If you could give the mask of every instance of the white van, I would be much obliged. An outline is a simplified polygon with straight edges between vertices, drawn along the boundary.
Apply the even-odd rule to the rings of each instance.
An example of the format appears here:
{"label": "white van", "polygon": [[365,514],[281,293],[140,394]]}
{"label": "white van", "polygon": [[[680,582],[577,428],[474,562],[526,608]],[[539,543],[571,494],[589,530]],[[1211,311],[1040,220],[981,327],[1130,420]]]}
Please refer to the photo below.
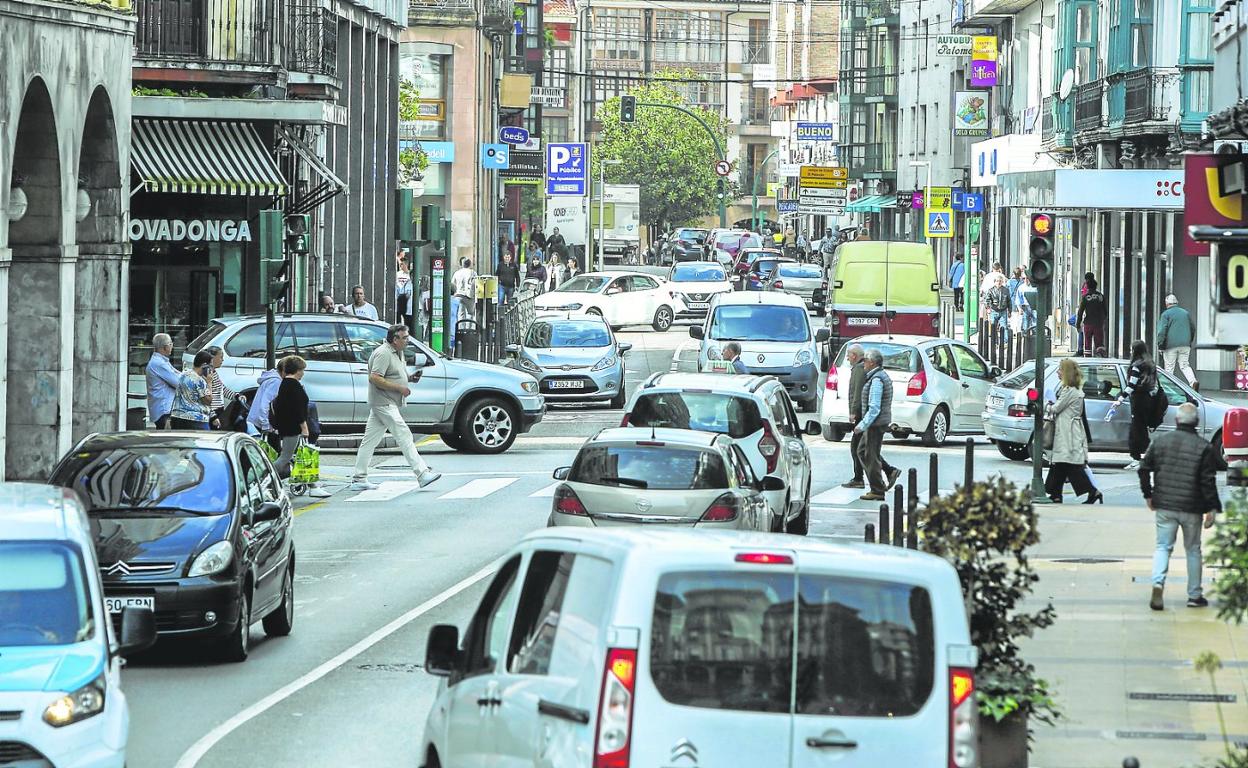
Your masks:
{"label": "white van", "polygon": [[562,528],[532,532],[506,556],[460,642],[458,628],[439,624],[429,634],[426,670],[444,678],[426,724],[421,756],[425,768],[535,767],[784,766],[793,767],[976,766],[977,717],[973,672],[976,662],[956,572],[948,563],[931,555],[884,545],[838,545],[773,534],[614,528]]}

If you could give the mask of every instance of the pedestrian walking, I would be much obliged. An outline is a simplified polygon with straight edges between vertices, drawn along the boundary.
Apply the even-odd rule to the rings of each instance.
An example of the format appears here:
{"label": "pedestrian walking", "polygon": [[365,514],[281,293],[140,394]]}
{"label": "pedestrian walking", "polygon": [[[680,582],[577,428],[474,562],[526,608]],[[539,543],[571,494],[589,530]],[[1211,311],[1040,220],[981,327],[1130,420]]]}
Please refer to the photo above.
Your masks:
{"label": "pedestrian walking", "polygon": [[1178,533],[1182,528],[1187,570],[1187,606],[1199,608],[1209,605],[1202,591],[1202,558],[1201,543],[1202,527],[1211,528],[1214,523],[1214,515],[1222,509],[1217,487],[1217,457],[1214,447],[1196,432],[1200,417],[1198,407],[1186,402],[1177,409],[1174,430],[1160,434],[1148,449],[1138,471],[1142,495],[1155,518],[1156,546],[1154,553],[1150,607],[1159,611],[1164,609],[1163,594],[1170,558]]}
{"label": "pedestrian walking", "polygon": [[229,424],[224,426],[223,413],[228,403],[237,397],[237,393],[226,387],[218,374],[218,370],[223,363],[224,355],[223,348],[216,346],[212,346],[205,349],[212,357],[207,376],[211,401],[212,416],[211,425],[213,429],[228,428]]}
{"label": "pedestrian walking", "polygon": [[810,243],[805,231],[798,233],[796,240],[799,257],[804,263],[810,260]]}
{"label": "pedestrian walking", "polygon": [[567,258],[567,247],[565,238],[560,232],[558,227],[554,227],[551,234],[547,240],[544,248],[552,254],[562,258]]}
{"label": "pedestrian walking", "polygon": [[993,287],[987,292],[986,303],[990,311],[991,332],[994,339],[999,343],[1009,344],[1011,332],[1010,324],[1011,294],[1006,284],[1006,280],[1003,274],[998,273],[995,278]]}
{"label": "pedestrian walking", "polygon": [[273,430],[270,418],[270,410],[272,403],[278,392],[284,373],[286,357],[277,360],[274,369],[264,371],[258,379],[258,387],[253,396],[246,420],[266,442],[275,450],[280,451],[280,442]]}
{"label": "pedestrian walking", "polygon": [[451,275],[451,327],[449,335],[449,349],[454,350],[456,337],[460,320],[475,320],[477,284],[477,275],[471,266],[472,262],[470,258],[465,257],[460,261],[461,267]]}
{"label": "pedestrian walking", "polygon": [[546,267],[548,278],[548,289],[552,291],[558,290],[564,280],[564,273],[563,262],[558,256],[551,254]]}
{"label": "pedestrian walking", "polygon": [[1005,276],[1002,270],[1002,266],[1000,262],[994,262],[990,271],[983,275],[981,281],[979,289],[979,295],[985,297],[996,286],[998,276],[1004,281]]}
{"label": "pedestrian walking", "polygon": [[543,228],[540,224],[533,227],[530,239],[531,244],[535,244],[544,250],[547,246],[547,238],[543,231]]}
{"label": "pedestrian walking", "polygon": [[377,321],[379,317],[376,307],[367,301],[365,297],[365,291],[362,285],[355,285],[352,290],[353,303],[343,308],[344,313],[371,320]]}
{"label": "pedestrian walking", "polygon": [[513,299],[520,282],[520,271],[512,255],[508,253],[503,253],[502,260],[498,266],[496,272],[501,294],[501,298],[504,303],[509,302]]}
{"label": "pedestrian walking", "polygon": [[1029,276],[1024,273],[1022,282],[1015,295],[1015,307],[1018,318],[1018,331],[1025,335],[1031,335],[1035,330],[1038,320],[1038,315],[1032,303],[1036,293],[1035,288],[1031,285]]}
{"label": "pedestrian walking", "polygon": [[301,383],[307,366],[303,358],[297,355],[292,355],[283,359],[283,376],[270,408],[270,423],[280,442],[280,453],[273,465],[282,479],[289,479],[291,472],[291,466],[300,443],[309,437],[308,413],[309,398]]}
{"label": "pedestrian walking", "polygon": [[891,421],[891,408],[893,392],[892,383],[883,368],[883,356],[877,348],[866,351],[863,361],[864,379],[861,397],[866,406],[862,419],[853,428],[855,435],[858,439],[857,454],[862,465],[868,492],[859,497],[863,500],[879,501],[884,499],[890,478],[885,477],[881,452],[883,436]]}
{"label": "pedestrian walking", "polygon": [[730,341],[724,345],[721,355],[722,359],[730,364],[733,373],[740,374],[749,374],[750,372],[741,358],[742,351],[740,343],[735,341]]}
{"label": "pedestrian walking", "polygon": [[823,268],[826,270],[831,268],[835,256],[835,252],[838,245],[838,239],[833,230],[829,228],[820,242],[819,248],[819,252]]}
{"label": "pedestrian walking", "polygon": [[1150,445],[1150,429],[1154,429],[1163,421],[1169,403],[1161,389],[1156,366],[1148,351],[1147,346],[1141,339],[1133,342],[1126,386],[1120,394],[1114,407],[1118,407],[1129,400],[1131,421],[1128,437],[1128,447],[1132,460],[1124,469],[1131,471],[1138,470],[1142,459]]}
{"label": "pedestrian walking", "polygon": [[1076,325],[1081,331],[1081,355],[1090,356],[1096,348],[1105,344],[1105,328],[1107,317],[1107,307],[1105,297],[1099,290],[1097,281],[1089,276],[1085,282],[1086,291],[1081,298],[1076,315]]}
{"label": "pedestrian walking", "polygon": [[574,258],[569,258],[566,263],[566,267],[564,273],[564,283],[580,274],[580,270],[576,261]]}
{"label": "pedestrian walking", "polygon": [[172,365],[169,358],[173,351],[173,343],[170,335],[166,333],[156,333],[153,338],[153,352],[145,369],[148,412],[149,418],[157,429],[168,429],[172,407],[176,391],[179,385],[180,374]]}
{"label": "pedestrian walking", "polygon": [[401,325],[393,325],[387,330],[386,343],[379,346],[371,355],[368,362],[369,382],[367,399],[370,411],[356,461],[351,490],[363,490],[376,489],[377,485],[368,481],[368,468],[376,448],[388,432],[392,435],[417,478],[420,487],[424,488],[442,476],[430,468],[417,451],[410,429],[404,420],[400,409],[410,394],[408,384],[418,382],[425,362],[421,354],[416,355],[416,372],[409,375],[404,357],[408,336],[408,329]]}
{"label": "pedestrian walking", "polygon": [[[866,377],[863,348],[856,343],[847,348],[846,359],[851,366],[850,370],[848,406],[851,425],[856,425],[863,417],[863,387]],[[864,433],[854,430],[851,437],[850,450],[853,466],[853,477],[841,486],[847,488],[865,488],[863,463],[859,455],[859,451]],[[900,474],[900,470],[892,466],[880,456],[881,467],[886,476],[886,488],[894,486]]]}
{"label": "pedestrian walking", "polygon": [[536,255],[531,255],[526,265],[525,282],[533,284],[535,289],[539,294],[544,292],[547,278],[547,272],[539,250]]}
{"label": "pedestrian walking", "polygon": [[1077,496],[1087,495],[1084,504],[1103,503],[1103,494],[1096,488],[1087,465],[1088,445],[1090,441],[1090,432],[1084,410],[1083,376],[1077,363],[1071,358],[1064,358],[1059,365],[1059,384],[1054,401],[1046,406],[1046,418],[1052,421],[1051,467],[1045,481],[1045,491],[1054,503],[1062,503],[1064,487],[1068,481]]}
{"label": "pedestrian walking", "polygon": [[1186,309],[1180,306],[1177,297],[1173,294],[1168,294],[1165,299],[1166,308],[1159,317],[1156,328],[1157,344],[1161,354],[1163,368],[1176,376],[1181,372],[1191,386],[1198,389],[1196,377],[1189,363],[1191,347],[1196,335],[1195,323]]}
{"label": "pedestrian walking", "polygon": [[320,299],[319,313],[334,314],[341,313],[342,307],[336,303],[332,295],[323,292]]}
{"label": "pedestrian walking", "polygon": [[414,287],[412,283],[409,265],[403,251],[400,251],[396,265],[396,322],[411,325],[414,312]]}
{"label": "pedestrian walking", "polygon": [[965,263],[961,253],[955,255],[955,259],[951,264],[947,274],[947,285],[953,291],[954,297],[955,311],[963,311],[964,303]]}
{"label": "pedestrian walking", "polygon": [[207,350],[202,350],[195,354],[191,368],[182,372],[174,395],[170,418],[172,428],[179,429],[210,430],[211,410],[211,397],[207,376],[211,366],[212,356]]}

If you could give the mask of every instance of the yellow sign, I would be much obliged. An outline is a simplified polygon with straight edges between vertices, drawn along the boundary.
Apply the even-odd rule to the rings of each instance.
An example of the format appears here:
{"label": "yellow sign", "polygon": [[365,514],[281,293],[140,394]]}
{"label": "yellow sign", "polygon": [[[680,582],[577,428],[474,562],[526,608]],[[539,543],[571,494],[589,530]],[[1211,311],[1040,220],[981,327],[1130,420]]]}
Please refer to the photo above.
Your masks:
{"label": "yellow sign", "polygon": [[954,217],[952,207],[952,191],[950,187],[928,187],[925,194],[924,223],[924,233],[927,238],[952,238],[954,233]]}
{"label": "yellow sign", "polygon": [[848,187],[848,169],[843,167],[831,167],[801,166],[799,173],[799,186],[805,188],[834,189],[843,189]]}
{"label": "yellow sign", "polygon": [[948,210],[952,210],[952,191],[950,187],[929,187],[925,196],[925,205],[927,209]]}
{"label": "yellow sign", "polygon": [[778,191],[782,185],[776,182],[767,182],[766,195],[768,197],[774,198],[778,196]]}
{"label": "yellow sign", "polygon": [[499,106],[508,108],[527,109],[531,104],[532,76],[528,74],[514,73],[504,73],[501,77],[499,85]]}
{"label": "yellow sign", "polygon": [[974,36],[972,46],[972,59],[979,61],[993,61],[997,60],[998,54],[998,42],[996,36]]}

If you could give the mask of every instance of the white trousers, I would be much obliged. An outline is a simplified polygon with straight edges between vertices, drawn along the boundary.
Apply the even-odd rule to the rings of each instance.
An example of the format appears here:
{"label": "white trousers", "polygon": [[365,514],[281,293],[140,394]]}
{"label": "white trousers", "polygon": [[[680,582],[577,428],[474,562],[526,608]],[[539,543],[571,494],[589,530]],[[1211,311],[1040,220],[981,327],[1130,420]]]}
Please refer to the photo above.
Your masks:
{"label": "white trousers", "polygon": [[1180,346],[1161,350],[1164,369],[1172,373],[1181,372],[1190,385],[1195,383],[1196,377],[1189,363],[1191,346]]}
{"label": "white trousers", "polygon": [[410,428],[405,424],[398,406],[391,404],[371,407],[363,439],[358,452],[353,478],[358,480],[367,478],[369,464],[377,447],[388,432],[394,437],[401,451],[414,472],[418,477],[430,468],[417,451]]}

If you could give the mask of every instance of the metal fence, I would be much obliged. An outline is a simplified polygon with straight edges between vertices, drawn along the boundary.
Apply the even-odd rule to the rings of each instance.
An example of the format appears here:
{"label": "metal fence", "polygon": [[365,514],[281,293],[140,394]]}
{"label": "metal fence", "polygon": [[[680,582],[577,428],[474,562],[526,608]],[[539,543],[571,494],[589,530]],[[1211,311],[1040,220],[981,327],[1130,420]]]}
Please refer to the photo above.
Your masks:
{"label": "metal fence", "polygon": [[479,316],[480,320],[461,320],[456,324],[455,357],[495,363],[505,359],[507,345],[520,343],[526,331],[536,316],[535,299],[538,294],[529,288],[517,292],[509,302],[496,304],[491,301],[483,302]]}
{"label": "metal fence", "polygon": [[1034,358],[1034,334],[1041,326],[1026,333],[1013,331],[1008,325],[995,324],[991,319],[980,319],[978,329],[978,351],[990,364],[1006,372],[1011,371],[1026,360]]}

